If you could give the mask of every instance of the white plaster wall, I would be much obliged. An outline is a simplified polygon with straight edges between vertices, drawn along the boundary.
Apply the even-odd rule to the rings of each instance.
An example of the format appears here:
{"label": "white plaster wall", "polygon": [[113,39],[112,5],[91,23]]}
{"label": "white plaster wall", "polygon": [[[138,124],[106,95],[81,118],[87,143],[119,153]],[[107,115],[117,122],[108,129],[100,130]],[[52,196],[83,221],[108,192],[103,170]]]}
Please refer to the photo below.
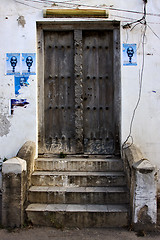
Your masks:
{"label": "white plaster wall", "polygon": [[[1,0],[0,5],[0,79],[0,157],[2,161],[4,157],[9,158],[14,156],[25,141],[30,140],[37,142],[37,80],[36,76],[31,76],[29,80],[31,84],[26,88],[21,90],[20,98],[26,98],[31,103],[25,108],[17,108],[12,116],[9,115],[9,102],[11,98],[15,98],[14,89],[14,76],[5,76],[5,57],[6,53],[32,53],[36,52],[36,20],[49,21],[49,19],[43,19],[42,9],[46,8],[50,8],[50,4],[42,4],[35,1],[17,0]],[[158,169],[160,168],[159,154],[160,152],[160,78],[160,39],[147,27],[145,42],[145,66],[144,71],[142,93],[141,100],[134,119],[132,133],[135,145],[139,146],[145,155],[152,163],[157,165]],[[121,43],[136,43],[139,47],[137,51],[137,66],[121,66],[122,96],[122,125],[121,129],[122,137],[121,141],[124,142],[129,133],[129,129],[131,117],[138,98],[139,85],[142,60],[142,25],[138,25],[131,32],[130,29],[124,30],[121,26]],[[81,0],[71,2],[86,7],[100,6],[101,8],[112,7],[115,9],[130,10],[142,12],[143,8],[143,0],[137,0],[127,1],[125,0]],[[131,22],[142,17],[142,14],[128,12],[115,10],[110,10],[110,19],[120,20],[122,25]],[[147,23],[160,38],[160,16],[147,15]],[[159,14],[160,10],[160,0],[148,0],[147,7],[147,13]],[[19,16],[24,16],[26,23],[24,27],[18,25],[17,20]],[[70,6],[57,3],[56,8]]]}
{"label": "white plaster wall", "polygon": [[152,173],[143,174],[138,171],[135,174],[136,180],[134,192],[133,207],[133,221],[134,223],[138,223],[140,220],[138,219],[139,217],[140,210],[144,208],[144,206],[147,206],[148,207],[147,212],[148,216],[151,218],[151,222],[154,223],[156,223],[157,215],[157,207],[156,186],[155,175],[155,171],[151,172]]}
{"label": "white plaster wall", "polygon": [[[25,7],[24,5],[16,3],[12,0],[1,0],[0,7],[0,16],[1,20],[0,33],[0,46],[1,44],[0,53],[1,58],[0,69],[0,115],[7,117],[10,124],[5,127],[9,128],[6,134],[0,137],[0,155],[1,159],[6,158],[10,158],[16,155],[18,150],[22,146],[24,142],[28,140],[37,141],[37,81],[36,76],[30,76],[29,81],[29,86],[21,89],[21,94],[17,98],[23,99],[27,98],[29,105],[25,108],[18,107],[14,110],[14,114],[10,116],[10,99],[15,98],[14,76],[10,75],[5,75],[5,65],[6,53],[36,53],[36,20],[37,16],[36,9]],[[19,26],[17,20],[20,15],[24,16],[26,22],[25,27]]]}

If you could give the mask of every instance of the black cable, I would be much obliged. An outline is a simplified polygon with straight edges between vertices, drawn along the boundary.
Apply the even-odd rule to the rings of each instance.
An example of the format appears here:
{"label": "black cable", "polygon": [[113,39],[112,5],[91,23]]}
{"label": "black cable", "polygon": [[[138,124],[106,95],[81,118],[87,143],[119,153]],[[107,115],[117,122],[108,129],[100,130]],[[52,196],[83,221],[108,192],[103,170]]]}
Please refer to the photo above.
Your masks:
{"label": "black cable", "polygon": [[[122,145],[122,148],[125,149],[129,147],[133,144],[133,139],[132,134],[131,136],[133,123],[135,117],[136,111],[139,105],[141,99],[142,91],[143,75],[144,71],[145,55],[145,38],[147,26],[145,24],[145,28],[144,30],[142,43],[143,49],[142,67],[140,77],[140,82],[139,93],[137,102],[135,108],[134,108],[130,124],[129,133],[129,134],[125,141]],[[132,139],[132,143],[129,146],[125,147],[126,144],[129,139],[130,138]]]}
{"label": "black cable", "polygon": [[[133,112],[131,119],[129,130],[129,133],[126,139],[122,145],[122,149],[125,149],[130,147],[131,145],[132,147],[133,141],[132,132],[133,122],[135,117],[136,111],[139,105],[141,98],[142,92],[143,76],[144,71],[145,57],[145,39],[147,27],[146,16],[146,6],[144,6],[144,15],[143,17],[144,21],[143,26],[144,24],[144,29],[142,41],[142,50],[143,54],[142,61],[142,65],[140,77],[140,82],[138,98],[134,109]],[[132,141],[128,146],[127,143],[130,138],[131,138]],[[143,4],[146,5],[146,3]]]}
{"label": "black cable", "polygon": [[[160,38],[152,29],[147,23],[146,20],[146,15],[160,16],[158,13],[158,15],[154,14],[146,13],[146,6],[147,0],[143,0],[144,2],[144,8],[143,17],[140,19],[130,23],[127,23],[126,26],[131,26],[132,24],[136,24],[131,30],[133,30],[135,26],[139,25],[138,24],[142,24],[144,25],[144,29],[142,43],[143,50],[142,67],[140,77],[140,85],[138,99],[135,108],[134,108],[130,124],[129,133],[129,134],[125,141],[122,145],[122,147],[123,149],[128,148],[133,144],[133,139],[132,134],[131,136],[133,123],[135,117],[136,111],[139,105],[141,98],[142,91],[143,75],[144,71],[145,53],[145,40],[147,25],[150,29],[159,40]],[[141,12],[130,11],[119,9],[114,9],[109,7],[105,9],[107,9],[119,11],[122,11],[135,13],[139,13]],[[46,1],[49,3],[61,3],[65,4],[76,5],[77,7],[77,4],[71,4],[64,1],[65,2],[60,2],[52,1],[54,2]],[[36,7],[35,7],[28,4],[23,3],[19,1],[15,0],[17,2],[21,4],[23,4],[37,9],[41,9]],[[131,143],[131,144],[126,147],[125,146],[127,142],[131,137],[132,142]],[[42,0],[36,1],[34,0],[34,2],[38,2],[45,3],[47,2]],[[81,3],[81,6],[95,7],[97,6],[82,5]],[[126,17],[126,19],[130,19],[128,18]],[[98,6],[97,8],[99,8]],[[123,18],[125,18],[124,16]]]}
{"label": "black cable", "polygon": [[33,8],[40,10],[41,10],[41,8],[35,7],[25,3],[23,3],[17,0],[14,1],[16,2],[23,5]]}
{"label": "black cable", "polygon": [[160,38],[153,30],[150,26],[150,25],[147,24],[147,28],[148,26],[149,28],[156,37],[160,40]]}
{"label": "black cable", "polygon": [[[103,9],[101,8],[115,11],[124,12],[138,14],[144,14],[143,10],[142,12],[136,11],[131,10],[121,9],[110,7],[102,7],[94,5],[90,5],[77,3],[69,3],[70,1],[68,0],[67,2],[65,1],[52,1],[42,0],[38,0],[41,1],[43,3],[50,2],[52,4],[56,3],[57,4],[63,4],[75,6],[79,5],[83,7],[91,7],[101,9]],[[160,14],[148,13],[145,14],[147,15],[160,17]],[[23,3],[16,0],[18,2],[23,4]],[[33,1],[29,0],[27,0],[31,2]]]}
{"label": "black cable", "polygon": [[[129,17],[119,16],[121,15],[110,14],[111,16],[119,18],[131,20],[137,21],[137,19]],[[154,24],[158,24],[159,26],[160,22],[153,22],[147,21],[147,23]],[[127,20],[125,21],[122,22],[129,22]],[[143,23],[142,22],[142,24],[143,24]],[[123,25],[122,26],[123,28]]]}
{"label": "black cable", "polygon": [[130,30],[131,32],[137,25],[142,24],[144,24],[140,22],[136,23]]}
{"label": "black cable", "polygon": [[[41,1],[36,0],[32,0],[32,3],[37,3],[44,4],[48,4],[48,2],[46,2],[39,0]],[[29,2],[31,1],[25,0],[23,1],[28,2]],[[52,4],[51,2],[50,5]]]}
{"label": "black cable", "polygon": [[141,22],[145,19],[144,18],[143,16],[142,18],[133,22],[129,23],[126,24],[122,26],[124,28],[122,29],[129,28],[134,24],[138,25],[139,23],[144,24]]}
{"label": "black cable", "polygon": [[[55,2],[55,1],[41,0],[31,0],[33,1],[28,0],[24,0],[24,1],[29,2],[33,2],[43,4],[47,4],[52,6]],[[63,4],[68,3],[76,0],[70,0],[72,1],[67,0],[63,2],[65,3]],[[57,1],[57,3],[58,3],[58,2]]]}
{"label": "black cable", "polygon": [[[136,27],[139,23],[142,24],[146,24],[146,3],[144,0],[144,8],[143,13],[143,17],[135,21],[128,23],[124,25],[123,24],[123,28],[129,28],[134,24],[136,24]],[[132,28],[133,29],[135,26]]]}

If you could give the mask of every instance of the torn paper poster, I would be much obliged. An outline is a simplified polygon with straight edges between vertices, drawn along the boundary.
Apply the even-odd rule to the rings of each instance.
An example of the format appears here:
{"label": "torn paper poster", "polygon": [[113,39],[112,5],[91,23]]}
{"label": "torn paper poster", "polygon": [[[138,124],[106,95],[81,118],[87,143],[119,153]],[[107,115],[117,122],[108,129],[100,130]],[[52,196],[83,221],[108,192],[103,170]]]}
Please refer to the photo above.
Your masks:
{"label": "torn paper poster", "polygon": [[137,64],[137,45],[135,44],[123,44],[123,65],[126,66],[136,66]]}
{"label": "torn paper poster", "polygon": [[29,75],[35,75],[36,73],[36,54],[34,53],[22,53],[22,74]]}
{"label": "torn paper poster", "polygon": [[27,99],[11,99],[11,116],[14,112],[14,108],[18,107],[22,107],[26,108],[29,103],[28,101],[27,103]]}
{"label": "torn paper poster", "polygon": [[9,75],[13,75],[20,74],[20,53],[6,53],[6,74]]}
{"label": "torn paper poster", "polygon": [[29,76],[16,76],[14,77],[15,83],[15,94],[18,95],[19,95],[19,91],[21,88],[22,87],[28,86],[30,84],[28,82]]}

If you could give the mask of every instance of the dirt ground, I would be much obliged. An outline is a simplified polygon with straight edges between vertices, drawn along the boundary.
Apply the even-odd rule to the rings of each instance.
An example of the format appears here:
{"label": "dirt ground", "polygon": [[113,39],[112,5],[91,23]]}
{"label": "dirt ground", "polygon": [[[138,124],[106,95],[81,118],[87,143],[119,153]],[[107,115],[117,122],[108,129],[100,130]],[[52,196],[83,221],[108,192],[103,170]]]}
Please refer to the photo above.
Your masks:
{"label": "dirt ground", "polygon": [[16,229],[12,230],[0,229],[0,240],[53,240],[86,240],[137,240],[135,239],[142,240],[140,239],[146,240],[151,239],[156,240],[160,240],[160,231],[156,230],[158,231],[147,233],[143,233],[145,232],[137,233],[123,228],[109,229],[103,228],[77,229],[67,229],[61,230],[53,228],[43,227],[30,227],[32,228]]}

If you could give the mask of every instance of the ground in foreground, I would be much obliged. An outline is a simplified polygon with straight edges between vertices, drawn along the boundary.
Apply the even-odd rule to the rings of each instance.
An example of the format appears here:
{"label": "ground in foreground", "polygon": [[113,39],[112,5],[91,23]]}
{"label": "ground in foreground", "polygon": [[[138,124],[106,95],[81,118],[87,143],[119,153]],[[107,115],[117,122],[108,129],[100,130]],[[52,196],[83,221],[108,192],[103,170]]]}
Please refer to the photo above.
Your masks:
{"label": "ground in foreground", "polygon": [[109,228],[111,229],[103,228],[97,228],[77,229],[79,228],[73,229],[62,229],[64,230],[47,227],[30,227],[32,228],[17,229],[11,230],[1,229],[0,232],[0,239],[3,240],[18,240],[16,239],[25,240],[29,240],[27,239],[34,240],[66,240],[99,240],[103,240],[101,239],[110,240],[121,240],[119,239],[128,240],[134,240],[138,239],[139,240],[143,239],[148,240],[148,239],[159,240],[160,238],[160,231],[156,230],[158,231],[147,233],[141,233],[145,236],[140,236],[141,234],[132,231],[128,231],[128,229],[120,228]]}

